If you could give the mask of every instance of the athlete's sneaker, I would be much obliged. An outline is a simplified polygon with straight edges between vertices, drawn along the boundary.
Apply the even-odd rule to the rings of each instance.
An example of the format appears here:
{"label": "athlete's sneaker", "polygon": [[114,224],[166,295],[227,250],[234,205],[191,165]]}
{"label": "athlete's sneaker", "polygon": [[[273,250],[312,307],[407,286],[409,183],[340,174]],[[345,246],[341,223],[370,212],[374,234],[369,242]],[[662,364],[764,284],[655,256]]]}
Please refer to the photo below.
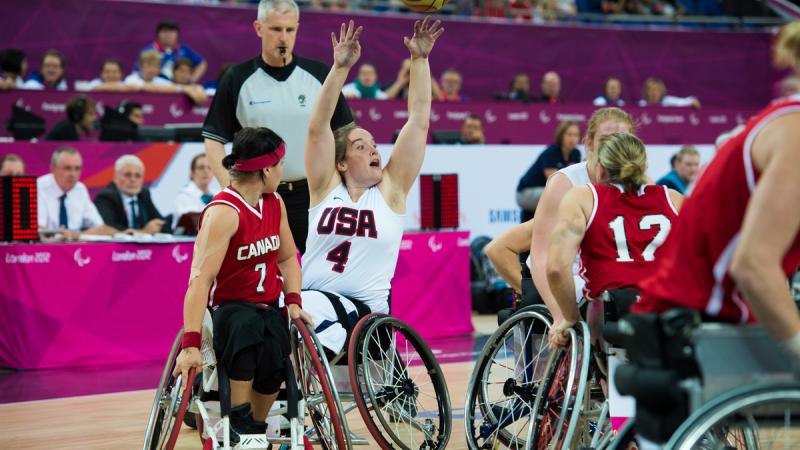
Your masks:
{"label": "athlete's sneaker", "polygon": [[236,445],[240,440],[240,435],[266,435],[267,426],[265,422],[259,422],[255,421],[252,415],[250,403],[246,403],[232,408],[230,413],[231,443]]}

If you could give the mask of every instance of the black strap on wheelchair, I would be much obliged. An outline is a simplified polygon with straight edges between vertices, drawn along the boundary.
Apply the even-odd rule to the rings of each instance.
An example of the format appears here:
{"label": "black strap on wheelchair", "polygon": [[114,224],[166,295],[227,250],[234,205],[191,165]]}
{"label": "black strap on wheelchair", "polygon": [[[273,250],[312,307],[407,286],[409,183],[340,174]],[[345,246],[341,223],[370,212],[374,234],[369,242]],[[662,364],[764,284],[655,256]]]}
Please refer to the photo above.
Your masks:
{"label": "black strap on wheelchair", "polygon": [[629,313],[631,305],[636,302],[639,295],[639,291],[634,289],[609,289],[603,293],[602,298],[604,302],[604,319],[606,323],[616,322],[622,317]]}
{"label": "black strap on wheelchair", "polygon": [[329,299],[334,310],[337,316],[337,319],[341,325],[346,331],[346,337],[343,349],[347,349],[349,345],[349,340],[356,323],[363,317],[371,313],[371,311],[367,305],[360,301],[349,297],[345,297],[352,302],[356,309],[359,318],[355,321],[351,322],[350,318],[338,295],[329,292],[319,291]]}
{"label": "black strap on wheelchair", "polygon": [[298,418],[299,416],[298,405],[299,395],[292,364],[289,358],[287,356],[285,363],[286,379],[285,377],[287,408],[287,419]]}
{"label": "black strap on wheelchair", "polygon": [[227,373],[223,366],[219,364],[217,365],[218,377],[218,386],[220,405],[220,411],[222,417],[229,415],[231,408],[231,394],[230,381]]}

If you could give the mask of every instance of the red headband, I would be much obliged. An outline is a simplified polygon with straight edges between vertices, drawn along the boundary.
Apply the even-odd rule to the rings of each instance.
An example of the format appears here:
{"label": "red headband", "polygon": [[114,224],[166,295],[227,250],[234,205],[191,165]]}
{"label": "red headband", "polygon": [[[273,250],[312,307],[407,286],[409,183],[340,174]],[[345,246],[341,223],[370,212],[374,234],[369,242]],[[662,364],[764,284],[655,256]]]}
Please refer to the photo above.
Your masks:
{"label": "red headband", "polygon": [[234,169],[241,172],[255,171],[272,166],[281,160],[285,154],[285,145],[283,142],[275,151],[258,157],[244,160],[237,160],[234,165]]}

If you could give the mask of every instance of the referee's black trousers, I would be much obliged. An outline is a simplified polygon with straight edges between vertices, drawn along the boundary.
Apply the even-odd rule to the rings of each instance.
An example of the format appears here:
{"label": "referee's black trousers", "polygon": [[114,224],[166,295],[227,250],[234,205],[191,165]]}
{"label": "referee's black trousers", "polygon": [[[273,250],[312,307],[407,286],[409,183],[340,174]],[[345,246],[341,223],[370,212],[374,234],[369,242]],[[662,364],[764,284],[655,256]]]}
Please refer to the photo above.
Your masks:
{"label": "referee's black trousers", "polygon": [[300,253],[304,255],[308,230],[308,212],[310,199],[307,181],[304,179],[299,181],[289,182],[280,182],[277,192],[282,198],[286,206],[288,223],[293,235],[295,244]]}

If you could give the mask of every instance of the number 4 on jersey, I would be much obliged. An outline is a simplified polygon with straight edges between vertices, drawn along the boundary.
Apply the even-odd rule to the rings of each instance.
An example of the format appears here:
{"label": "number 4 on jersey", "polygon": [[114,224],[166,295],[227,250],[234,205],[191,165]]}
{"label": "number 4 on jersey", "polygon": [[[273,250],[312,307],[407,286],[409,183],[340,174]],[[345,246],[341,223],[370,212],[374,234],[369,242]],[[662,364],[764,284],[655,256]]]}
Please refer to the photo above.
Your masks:
{"label": "number 4 on jersey", "polygon": [[345,266],[348,261],[351,242],[345,241],[330,251],[327,255],[327,260],[335,263],[331,269],[336,272],[341,273],[344,271]]}

